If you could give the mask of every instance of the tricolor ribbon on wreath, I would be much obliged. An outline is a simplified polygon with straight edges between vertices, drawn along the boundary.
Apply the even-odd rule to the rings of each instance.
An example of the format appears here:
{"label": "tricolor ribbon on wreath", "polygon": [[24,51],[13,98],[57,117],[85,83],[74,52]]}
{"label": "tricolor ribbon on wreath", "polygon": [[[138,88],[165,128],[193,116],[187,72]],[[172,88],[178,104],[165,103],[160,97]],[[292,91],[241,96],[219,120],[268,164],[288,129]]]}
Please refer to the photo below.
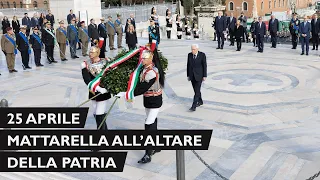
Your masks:
{"label": "tricolor ribbon on wreath", "polygon": [[131,73],[125,97],[127,101],[132,101],[134,98],[134,90],[139,80],[139,75],[143,65],[142,62],[142,53],[143,51],[148,49],[152,51],[154,51],[156,46],[156,42],[154,39],[151,44],[150,47],[146,46],[140,46],[140,48],[137,48],[128,52],[127,54],[120,58],[107,65],[105,69],[98,74],[88,85],[88,87],[91,92],[95,92],[97,87],[100,85],[100,81],[105,72],[114,68],[126,61],[130,59],[138,53],[140,53],[139,60],[138,64],[135,70]]}

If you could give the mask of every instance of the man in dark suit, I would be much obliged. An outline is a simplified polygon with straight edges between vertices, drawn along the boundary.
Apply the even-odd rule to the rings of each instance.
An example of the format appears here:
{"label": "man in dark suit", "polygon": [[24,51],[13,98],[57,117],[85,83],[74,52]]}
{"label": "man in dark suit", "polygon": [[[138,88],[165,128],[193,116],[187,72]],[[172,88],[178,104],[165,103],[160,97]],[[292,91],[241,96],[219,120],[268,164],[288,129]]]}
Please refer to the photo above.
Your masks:
{"label": "man in dark suit", "polygon": [[191,111],[195,111],[197,106],[198,107],[204,104],[201,96],[201,87],[202,81],[205,81],[207,76],[207,66],[206,57],[205,53],[199,51],[199,45],[195,44],[191,46],[191,48],[192,52],[188,54],[187,69],[187,73],[188,81],[192,81],[191,82],[195,93],[192,106],[189,110]]}
{"label": "man in dark suit", "polygon": [[231,13],[229,18],[227,20],[227,26],[229,30],[230,40],[231,43],[230,46],[234,46],[234,36],[236,21],[237,21],[235,17],[234,18],[233,13]]}
{"label": "man in dark suit", "polygon": [[95,20],[93,19],[90,20],[90,25],[88,27],[88,34],[90,38],[91,42],[91,46],[94,46],[94,40],[99,40],[99,34],[97,25],[95,24]]}
{"label": "man in dark suit", "polygon": [[224,16],[222,16],[222,11],[220,11],[219,10],[218,15],[215,19],[215,30],[217,35],[218,41],[218,47],[215,49],[223,49],[224,43],[224,32],[225,32],[227,27],[226,20]]}
{"label": "man in dark suit", "polygon": [[51,12],[51,10],[48,10],[48,15],[47,13],[46,18],[51,24],[52,29],[54,26],[55,20],[54,16]]}
{"label": "man in dark suit", "polygon": [[[131,20],[131,23],[134,27],[136,30],[136,26],[134,16],[133,14],[130,14],[130,18],[127,18]],[[128,19],[126,22],[125,29],[126,31],[128,29],[128,25],[127,21],[128,23]]]}
{"label": "man in dark suit", "polygon": [[269,21],[268,31],[270,32],[272,45],[271,48],[276,48],[277,40],[277,34],[279,30],[279,24],[278,19],[276,19],[274,15],[272,15],[270,20]]}
{"label": "man in dark suit", "polygon": [[307,16],[304,16],[304,20],[301,24],[300,22],[299,32],[301,45],[302,52],[301,55],[304,55],[305,50],[304,46],[306,46],[306,54],[308,57],[309,51],[309,41],[310,37],[311,27],[310,22],[309,24]]}
{"label": "man in dark suit", "polygon": [[71,24],[71,20],[75,18],[76,18],[75,14],[73,14],[73,10],[71,8],[69,15],[68,13],[67,20],[68,24]]}
{"label": "man in dark suit", "polygon": [[31,21],[29,17],[28,18],[28,13],[23,14],[26,16],[22,19],[22,25],[26,26],[27,27],[26,32],[26,34],[29,38],[30,33]]}
{"label": "man in dark suit", "polygon": [[257,53],[258,52],[262,53],[263,52],[264,44],[264,38],[266,34],[266,26],[264,22],[262,22],[262,17],[259,17],[257,24],[256,22],[255,34],[257,42],[258,49]]}
{"label": "man in dark suit", "polygon": [[313,18],[311,22],[312,35],[313,49],[311,50],[318,50],[319,40],[319,35],[318,35],[320,27],[319,27],[320,25],[317,14],[314,14]]}

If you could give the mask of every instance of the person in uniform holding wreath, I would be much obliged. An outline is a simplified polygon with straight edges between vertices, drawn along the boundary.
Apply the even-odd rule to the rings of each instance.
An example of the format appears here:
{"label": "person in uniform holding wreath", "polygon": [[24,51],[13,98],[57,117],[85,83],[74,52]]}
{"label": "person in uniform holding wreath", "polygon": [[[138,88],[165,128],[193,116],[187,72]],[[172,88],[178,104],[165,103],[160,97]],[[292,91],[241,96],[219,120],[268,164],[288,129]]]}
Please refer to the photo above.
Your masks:
{"label": "person in uniform holding wreath", "polygon": [[156,44],[157,48],[160,42],[160,33],[159,26],[157,26],[156,27],[155,22],[154,20],[150,18],[149,21],[150,19],[150,26],[148,27],[149,37],[149,44],[153,43],[152,42],[152,40],[156,40]]}
{"label": "person in uniform holding wreath", "polygon": [[181,19],[179,15],[177,15],[176,18],[177,32],[177,38],[180,39],[182,38],[182,30],[183,32],[182,25],[183,25],[181,21]]}
{"label": "person in uniform holding wreath", "polygon": [[38,67],[44,66],[41,63],[41,52],[43,44],[41,40],[41,39],[38,26],[34,26],[36,27],[33,27],[33,32],[30,36],[30,43],[33,50],[34,54],[35,65]]}
{"label": "person in uniform holding wreath", "polygon": [[171,37],[172,23],[172,19],[173,21],[171,13],[169,9],[167,9],[166,12],[166,24],[167,38],[170,39]]}
{"label": "person in uniform holding wreath", "polygon": [[[81,63],[82,76],[85,83],[87,85],[102,71],[107,62],[107,60],[103,58],[99,58],[100,51],[99,47],[95,46],[90,47],[89,57],[90,59]],[[95,98],[91,100],[92,104],[93,112],[94,117],[95,117],[97,128],[99,127],[103,120],[106,115],[107,103],[108,105],[107,100],[111,98],[111,94],[109,93],[105,87],[98,86],[95,88],[95,92],[89,92],[89,98],[93,97],[99,93],[101,93],[100,95]],[[101,126],[101,130],[107,130],[107,124],[105,123]]]}
{"label": "person in uniform holding wreath", "polygon": [[[142,53],[143,65],[143,69],[140,75],[140,80],[136,87],[134,91],[134,96],[143,95],[143,101],[146,113],[147,118],[145,120],[145,132],[152,132],[157,131],[158,127],[157,126],[158,118],[157,118],[160,108],[163,103],[162,94],[162,90],[164,86],[164,82],[165,78],[163,70],[161,66],[159,56],[156,48],[153,52],[150,50],[144,50]],[[162,150],[151,150],[146,150],[144,156],[137,162],[142,164],[151,162],[151,156],[161,151]],[[124,96],[126,92],[121,92],[115,96],[119,97]]]}
{"label": "person in uniform holding wreath", "polygon": [[17,48],[15,36],[12,28],[11,27],[7,27],[6,31],[8,32],[2,36],[1,39],[1,48],[3,52],[6,57],[7,66],[10,73],[17,72],[19,71],[15,70],[15,57],[17,53]]}

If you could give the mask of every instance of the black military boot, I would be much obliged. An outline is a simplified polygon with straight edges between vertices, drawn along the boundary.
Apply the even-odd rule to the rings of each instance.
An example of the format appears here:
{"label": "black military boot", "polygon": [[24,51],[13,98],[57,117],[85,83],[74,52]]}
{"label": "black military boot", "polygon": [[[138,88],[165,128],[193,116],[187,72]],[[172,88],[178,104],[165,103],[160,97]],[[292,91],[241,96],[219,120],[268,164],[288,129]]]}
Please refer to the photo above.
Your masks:
{"label": "black military boot", "polygon": [[[154,123],[153,123],[151,128],[153,131],[157,131],[158,130],[157,125],[157,118],[156,118]],[[161,150],[153,150],[152,153],[153,156],[155,154],[161,152]]]}
{"label": "black military boot", "polygon": [[[95,115],[96,122],[97,126],[97,130],[98,129],[101,123],[106,115],[106,112],[105,114],[99,115]],[[100,129],[101,130],[108,130],[106,122],[104,122]]]}
{"label": "black military boot", "polygon": [[[138,163],[143,164],[151,162],[151,157],[153,150],[146,150],[145,154],[144,155],[138,162]],[[153,128],[152,127],[153,124],[150,125],[146,124],[145,125],[145,131],[149,131]]]}

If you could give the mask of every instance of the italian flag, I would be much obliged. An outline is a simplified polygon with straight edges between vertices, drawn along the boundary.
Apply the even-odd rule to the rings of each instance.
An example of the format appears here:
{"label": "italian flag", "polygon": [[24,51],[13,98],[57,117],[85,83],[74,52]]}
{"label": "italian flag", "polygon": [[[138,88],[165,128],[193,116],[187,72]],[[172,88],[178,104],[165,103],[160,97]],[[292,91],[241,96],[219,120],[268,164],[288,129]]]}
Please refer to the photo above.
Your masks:
{"label": "italian flag", "polygon": [[140,49],[134,49],[129,52],[124,56],[116,60],[111,63],[102,71],[88,84],[88,87],[91,92],[95,92],[97,87],[99,86],[101,77],[102,77],[104,73],[113,68],[114,68],[120,64],[128,60],[134,56],[136,54],[140,52]]}

